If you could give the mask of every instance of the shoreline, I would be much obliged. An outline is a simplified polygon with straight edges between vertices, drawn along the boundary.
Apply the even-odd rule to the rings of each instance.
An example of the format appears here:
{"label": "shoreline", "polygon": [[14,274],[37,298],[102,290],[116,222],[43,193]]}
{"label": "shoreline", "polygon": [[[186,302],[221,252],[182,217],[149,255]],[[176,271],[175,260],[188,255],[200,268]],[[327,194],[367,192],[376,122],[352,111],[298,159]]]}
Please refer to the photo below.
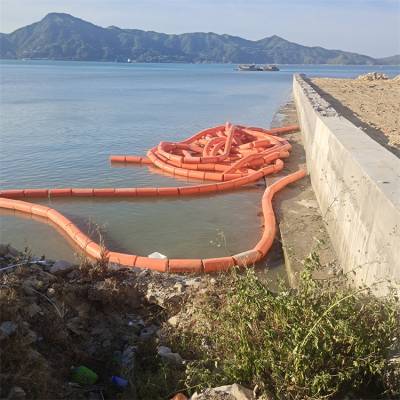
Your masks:
{"label": "shoreline", "polygon": [[[0,62],[5,61],[41,61],[64,62],[75,62],[79,63],[83,62],[90,63],[103,63],[126,64],[138,65],[145,64],[164,64],[171,65],[169,64],[186,65],[229,65],[236,66],[240,64],[247,64],[242,62],[232,63],[206,62],[197,63],[183,62],[172,61],[170,62],[167,61],[159,62],[154,61],[150,62],[120,62],[112,60],[98,60],[64,59],[57,59],[41,58],[35,59],[27,58],[0,58]],[[310,67],[314,66],[339,67],[366,67],[394,68],[398,67],[400,70],[400,64],[289,64],[273,63],[274,65],[291,67],[292,66],[299,66]],[[275,72],[280,72],[278,71],[272,71]]]}

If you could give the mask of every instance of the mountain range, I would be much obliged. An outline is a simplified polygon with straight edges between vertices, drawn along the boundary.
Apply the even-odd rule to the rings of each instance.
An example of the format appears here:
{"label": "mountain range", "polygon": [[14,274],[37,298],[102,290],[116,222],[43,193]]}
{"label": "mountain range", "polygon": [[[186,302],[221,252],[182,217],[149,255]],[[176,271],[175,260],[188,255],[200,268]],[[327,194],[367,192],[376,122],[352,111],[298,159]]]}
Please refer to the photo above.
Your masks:
{"label": "mountain range", "polygon": [[364,55],[338,50],[330,50],[320,47],[308,47],[288,41],[276,35],[255,41],[225,34],[203,33],[168,34],[134,29],[122,29],[115,26],[104,28],[67,14],[59,13],[50,13],[40,21],[21,28],[9,34],[0,33],[0,59],[42,59],[96,61],[125,61],[129,59],[135,62],[173,62],[196,63],[238,63],[311,64],[400,65],[400,55],[378,59]]}

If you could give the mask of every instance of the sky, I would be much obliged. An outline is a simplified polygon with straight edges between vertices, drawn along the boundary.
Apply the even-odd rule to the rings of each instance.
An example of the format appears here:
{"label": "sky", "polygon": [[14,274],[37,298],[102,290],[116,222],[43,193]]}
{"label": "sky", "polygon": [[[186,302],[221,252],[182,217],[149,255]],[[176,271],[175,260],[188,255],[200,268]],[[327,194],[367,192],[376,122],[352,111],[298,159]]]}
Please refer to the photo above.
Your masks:
{"label": "sky", "polygon": [[384,57],[400,53],[400,0],[0,0],[0,32],[8,33],[18,28],[40,20],[49,12],[65,12],[104,27],[114,25],[123,28],[132,28],[169,33],[200,32],[213,32],[233,35],[255,40],[276,34],[288,40],[308,46],[321,46],[326,48],[346,50],[377,57]]}

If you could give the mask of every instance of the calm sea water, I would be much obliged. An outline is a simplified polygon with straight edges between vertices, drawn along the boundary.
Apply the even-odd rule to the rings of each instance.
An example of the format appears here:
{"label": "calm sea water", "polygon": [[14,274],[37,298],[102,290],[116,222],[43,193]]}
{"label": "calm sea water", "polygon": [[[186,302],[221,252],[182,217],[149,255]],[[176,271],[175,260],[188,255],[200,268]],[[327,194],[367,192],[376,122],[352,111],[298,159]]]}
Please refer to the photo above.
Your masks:
{"label": "calm sea water", "polygon": [[[142,154],[161,140],[181,140],[201,129],[228,121],[268,127],[274,114],[290,95],[293,72],[303,72],[313,76],[350,77],[376,69],[391,75],[399,74],[397,68],[362,67],[288,66],[275,73],[247,73],[235,71],[232,65],[130,64],[39,61],[2,61],[0,65],[1,85],[1,155],[0,170],[1,188],[166,186],[178,184],[175,179],[157,174],[145,167],[114,168],[107,162],[110,154]],[[176,199],[88,200],[55,200],[42,202],[64,213],[88,233],[98,226],[102,228],[106,243],[110,249],[146,255],[156,250],[171,257],[219,256],[248,249],[259,239],[261,219],[258,215],[263,187],[254,186],[248,189],[228,194]],[[10,243],[19,248],[29,246],[35,254],[54,258],[73,259],[71,248],[55,230],[30,218],[2,213],[0,217],[1,242]],[[184,182],[179,184],[192,184],[196,181]]]}

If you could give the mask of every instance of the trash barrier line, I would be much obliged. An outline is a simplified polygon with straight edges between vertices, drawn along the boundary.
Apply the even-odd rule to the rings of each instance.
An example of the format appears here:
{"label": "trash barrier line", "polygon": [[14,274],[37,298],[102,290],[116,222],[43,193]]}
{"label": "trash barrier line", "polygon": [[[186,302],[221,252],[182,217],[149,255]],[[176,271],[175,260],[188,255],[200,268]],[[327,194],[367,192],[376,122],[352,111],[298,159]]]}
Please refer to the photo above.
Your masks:
{"label": "trash barrier line", "polygon": [[174,259],[145,257],[133,254],[114,252],[95,242],[84,233],[68,218],[53,208],[25,201],[27,199],[69,197],[91,197],[96,198],[197,196],[234,190],[256,182],[266,176],[281,171],[284,166],[283,158],[287,158],[291,149],[289,142],[278,136],[299,130],[295,125],[267,130],[262,128],[228,124],[206,129],[180,142],[163,142],[148,151],[146,156],[118,155],[109,156],[111,162],[149,165],[174,176],[178,176],[214,182],[188,186],[120,188],[74,188],[20,189],[0,190],[0,208],[12,210],[46,219],[52,222],[58,228],[87,256],[96,260],[107,258],[109,262],[129,267],[149,269],[161,272],[180,273],[209,273],[226,271],[235,266],[245,267],[253,265],[265,257],[272,245],[276,232],[276,220],[272,205],[273,196],[287,185],[303,178],[307,173],[303,170],[299,170],[276,181],[265,189],[261,202],[264,224],[264,229],[260,239],[252,249],[231,256],[212,258],[190,259]]}

